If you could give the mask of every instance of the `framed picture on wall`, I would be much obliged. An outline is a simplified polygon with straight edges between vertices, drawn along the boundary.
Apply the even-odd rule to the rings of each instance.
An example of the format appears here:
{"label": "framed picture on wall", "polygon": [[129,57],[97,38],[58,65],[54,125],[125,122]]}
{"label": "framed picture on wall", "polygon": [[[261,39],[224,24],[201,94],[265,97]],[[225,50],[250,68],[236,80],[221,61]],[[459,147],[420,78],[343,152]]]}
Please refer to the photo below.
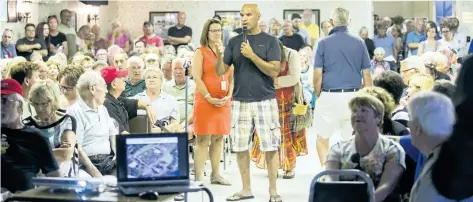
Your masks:
{"label": "framed picture on wall", "polygon": [[[302,18],[303,20],[304,16],[303,14],[304,10],[302,9],[284,9],[283,12],[283,19],[286,20],[291,20],[292,15],[295,14],[299,14]],[[311,21],[312,23],[318,25],[320,28],[320,10],[318,9],[312,9],[311,12]]]}
{"label": "framed picture on wall", "polygon": [[240,11],[215,11],[215,15],[219,15],[222,19],[223,29],[226,30],[234,30],[239,27],[240,27],[240,21],[241,17],[240,15]]}
{"label": "framed picture on wall", "polygon": [[18,0],[8,0],[7,3],[7,22],[17,22],[18,20],[17,1]]}
{"label": "framed picture on wall", "polygon": [[149,15],[149,21],[153,23],[154,24],[155,34],[161,37],[165,43],[167,42],[167,38],[168,30],[172,27],[178,24],[178,11],[167,11],[165,12],[150,12]]}

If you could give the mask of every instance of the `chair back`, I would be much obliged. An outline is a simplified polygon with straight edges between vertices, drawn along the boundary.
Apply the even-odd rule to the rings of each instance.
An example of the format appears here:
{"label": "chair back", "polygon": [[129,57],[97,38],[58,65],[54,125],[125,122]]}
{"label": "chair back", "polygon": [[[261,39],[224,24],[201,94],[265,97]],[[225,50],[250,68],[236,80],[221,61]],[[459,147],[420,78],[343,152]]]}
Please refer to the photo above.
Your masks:
{"label": "chair back", "polygon": [[151,126],[150,122],[146,113],[146,111],[142,110],[138,110],[138,115],[135,117],[129,120],[130,133],[132,134],[135,133],[141,133],[139,134],[147,133],[151,133]]}
{"label": "chair back", "polygon": [[[374,186],[371,180],[368,175],[363,172],[359,170],[351,169],[345,170],[329,170],[323,171],[313,178],[311,185],[309,198],[309,202],[374,202]],[[364,181],[331,181],[327,182],[319,181],[317,180],[326,175],[356,175]]]}

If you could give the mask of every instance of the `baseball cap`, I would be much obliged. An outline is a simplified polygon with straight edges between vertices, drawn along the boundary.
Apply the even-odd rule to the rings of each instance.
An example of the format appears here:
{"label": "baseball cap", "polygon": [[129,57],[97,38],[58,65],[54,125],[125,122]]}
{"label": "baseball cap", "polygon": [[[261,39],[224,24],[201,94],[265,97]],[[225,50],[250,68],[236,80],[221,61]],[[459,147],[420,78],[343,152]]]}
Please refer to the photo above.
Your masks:
{"label": "baseball cap", "polygon": [[16,80],[12,79],[5,79],[1,80],[1,94],[4,95],[10,95],[14,93],[17,93],[23,96],[23,92],[22,87]]}
{"label": "baseball cap", "polygon": [[125,77],[128,75],[128,71],[125,69],[118,70],[116,67],[110,66],[109,67],[103,68],[101,72],[101,74],[107,84],[111,84],[115,79],[121,77]]}
{"label": "baseball cap", "polygon": [[153,23],[150,21],[145,21],[143,24],[143,26],[145,26],[149,25],[153,26]]}

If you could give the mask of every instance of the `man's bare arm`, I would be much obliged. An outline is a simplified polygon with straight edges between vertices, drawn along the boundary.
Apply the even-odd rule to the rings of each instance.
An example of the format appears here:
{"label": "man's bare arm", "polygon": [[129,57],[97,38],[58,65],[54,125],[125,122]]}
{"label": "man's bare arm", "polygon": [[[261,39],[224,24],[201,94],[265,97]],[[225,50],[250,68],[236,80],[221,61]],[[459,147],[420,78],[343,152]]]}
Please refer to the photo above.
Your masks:
{"label": "man's bare arm", "polygon": [[255,54],[252,54],[249,59],[254,62],[257,67],[265,74],[271,77],[271,78],[275,78],[278,76],[280,68],[280,61],[265,61],[260,58]]}
{"label": "man's bare arm", "polygon": [[319,98],[322,88],[321,90],[322,82],[322,68],[315,68],[313,72],[313,80],[314,92],[317,98],[318,96]]}
{"label": "man's bare arm", "polygon": [[365,87],[371,87],[373,85],[372,76],[371,78],[370,68],[367,68],[362,71],[363,73],[363,82],[362,86]]}
{"label": "man's bare arm", "polygon": [[168,36],[168,41],[173,42],[178,44],[182,44],[189,43],[192,39],[192,37],[188,36],[186,36],[181,38]]}

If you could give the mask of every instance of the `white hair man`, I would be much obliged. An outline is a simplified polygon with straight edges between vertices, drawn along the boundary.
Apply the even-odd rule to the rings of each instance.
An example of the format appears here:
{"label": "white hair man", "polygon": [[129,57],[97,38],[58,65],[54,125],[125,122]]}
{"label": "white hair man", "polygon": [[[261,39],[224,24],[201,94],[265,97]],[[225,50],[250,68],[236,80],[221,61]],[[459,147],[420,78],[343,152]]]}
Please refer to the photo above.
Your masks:
{"label": "white hair man", "polygon": [[77,142],[95,166],[103,175],[112,174],[116,165],[115,158],[115,137],[118,133],[118,122],[111,118],[106,108],[103,104],[107,93],[107,86],[105,81],[100,74],[94,71],[88,71],[81,75],[77,83],[76,87],[78,90],[80,97],[76,102],[67,109],[67,114],[69,114],[75,118],[77,122],[76,134]]}
{"label": "white hair man", "polygon": [[436,92],[421,92],[411,99],[407,106],[410,118],[409,127],[411,129],[412,137],[412,144],[423,154],[429,158],[424,165],[420,174],[411,191],[410,201],[448,201],[437,192],[432,182],[431,171],[433,165],[438,157],[442,143],[448,139],[452,132],[455,121],[455,110],[452,102],[448,97]]}
{"label": "white hair man", "polygon": [[[186,71],[184,65],[187,61],[186,59],[182,58],[177,58],[172,61],[172,73],[173,79],[170,81],[165,83],[163,87],[163,91],[175,97],[179,104],[180,120],[179,120],[182,128],[186,128],[185,121],[186,116],[187,118],[187,125],[190,127],[187,129],[192,129],[191,125],[193,121],[194,94],[196,86],[193,80],[186,78],[185,71]],[[186,98],[186,84],[188,96],[187,104],[185,98]],[[189,139],[193,138],[192,137],[192,133],[189,133]],[[187,105],[187,113],[185,109]],[[186,81],[187,80],[187,85]]]}
{"label": "white hair man", "polygon": [[17,55],[15,44],[12,43],[13,37],[13,30],[9,29],[5,29],[2,35],[1,46],[0,59],[6,59],[11,58],[9,59],[16,57]]}
{"label": "white hair man", "polygon": [[2,177],[1,182],[3,187],[13,193],[17,191],[25,191],[34,188],[31,178],[36,176],[40,171],[48,177],[60,177],[59,167],[53,155],[48,139],[42,135],[40,131],[32,127],[24,125],[21,117],[23,109],[23,91],[19,82],[13,79],[4,79],[1,82],[1,127],[2,134],[1,141],[1,160]]}
{"label": "white hair man", "polygon": [[121,96],[126,97],[132,97],[139,93],[143,92],[145,89],[145,83],[143,77],[143,73],[145,66],[145,64],[141,58],[142,57],[136,56],[131,56],[126,62],[126,67],[128,71],[128,77],[126,80],[126,85],[124,90]]}
{"label": "white hair man", "polygon": [[[342,139],[346,139],[350,138],[353,131],[350,120],[350,110],[347,104],[360,88],[372,86],[372,79],[370,69],[370,58],[364,42],[361,38],[355,36],[348,33],[349,17],[349,10],[342,8],[336,8],[333,12],[330,21],[334,26],[327,37],[322,38],[318,43],[315,58],[313,84],[315,94],[318,99],[314,114],[315,121],[318,126],[317,149],[321,165],[324,165],[326,156],[329,148],[329,141],[334,134],[340,134]],[[348,49],[345,47],[353,47]]]}

